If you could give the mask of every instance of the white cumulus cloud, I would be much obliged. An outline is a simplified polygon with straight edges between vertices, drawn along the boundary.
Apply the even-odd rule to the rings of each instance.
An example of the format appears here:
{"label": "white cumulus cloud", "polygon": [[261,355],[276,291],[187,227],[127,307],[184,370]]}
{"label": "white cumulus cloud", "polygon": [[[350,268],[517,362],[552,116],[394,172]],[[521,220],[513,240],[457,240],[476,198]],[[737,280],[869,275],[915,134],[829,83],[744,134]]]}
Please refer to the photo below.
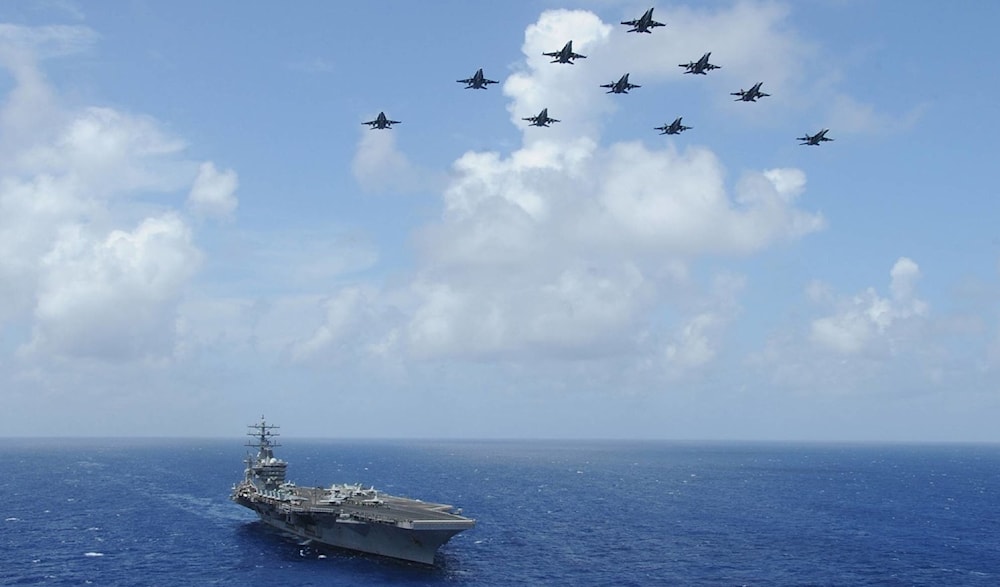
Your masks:
{"label": "white cumulus cloud", "polygon": [[[13,344],[22,349],[18,357],[44,372],[54,359],[80,357],[119,361],[169,356],[175,341],[175,323],[178,304],[200,264],[201,256],[186,220],[168,207],[141,203],[141,196],[151,192],[171,193],[189,185],[198,165],[183,158],[184,142],[164,131],[154,118],[103,106],[67,107],[39,69],[39,60],[77,53],[91,47],[98,35],[83,27],[18,27],[4,24],[0,28],[0,68],[11,73],[13,84],[0,105],[0,325],[11,328]],[[203,168],[195,200],[224,208],[231,196],[227,181],[235,182],[235,173]]]}
{"label": "white cumulus cloud", "polygon": [[197,269],[201,255],[192,244],[190,230],[177,214],[169,214],[161,217],[145,219],[132,231],[115,230],[103,238],[88,234],[82,226],[72,226],[62,230],[51,251],[43,258],[32,340],[23,351],[29,353],[53,353],[59,355],[122,359],[168,354],[173,341],[175,307],[186,283]]}

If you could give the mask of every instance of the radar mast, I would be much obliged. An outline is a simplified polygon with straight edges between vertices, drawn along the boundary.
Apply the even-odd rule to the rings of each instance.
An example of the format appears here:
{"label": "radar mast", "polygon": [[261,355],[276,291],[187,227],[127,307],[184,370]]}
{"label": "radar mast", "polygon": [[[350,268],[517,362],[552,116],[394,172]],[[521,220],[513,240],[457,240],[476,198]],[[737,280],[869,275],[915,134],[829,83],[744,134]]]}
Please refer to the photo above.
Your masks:
{"label": "radar mast", "polygon": [[267,424],[263,414],[259,423],[249,425],[247,435],[252,439],[246,443],[247,447],[259,449],[255,457],[248,454],[246,461],[247,465],[245,472],[247,481],[264,490],[272,490],[284,483],[287,463],[274,456],[273,449],[281,445],[271,439],[280,435],[276,432],[279,426]]}

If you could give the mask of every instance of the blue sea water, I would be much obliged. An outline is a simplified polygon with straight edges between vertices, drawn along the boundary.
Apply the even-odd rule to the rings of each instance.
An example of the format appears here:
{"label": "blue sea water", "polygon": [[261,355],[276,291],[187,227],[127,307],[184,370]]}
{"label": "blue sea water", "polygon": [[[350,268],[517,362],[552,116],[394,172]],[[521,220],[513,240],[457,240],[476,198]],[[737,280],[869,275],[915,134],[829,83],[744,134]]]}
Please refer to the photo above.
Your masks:
{"label": "blue sea water", "polygon": [[208,586],[416,585],[578,585],[1000,585],[1000,446],[710,444],[665,442],[493,441],[301,441],[285,438],[278,454],[289,461],[289,478],[304,486],[359,481],[394,494],[454,504],[479,523],[443,547],[433,568],[340,551],[320,551],[277,535],[227,498],[231,485],[242,477],[243,440],[4,440],[0,482],[0,585]]}

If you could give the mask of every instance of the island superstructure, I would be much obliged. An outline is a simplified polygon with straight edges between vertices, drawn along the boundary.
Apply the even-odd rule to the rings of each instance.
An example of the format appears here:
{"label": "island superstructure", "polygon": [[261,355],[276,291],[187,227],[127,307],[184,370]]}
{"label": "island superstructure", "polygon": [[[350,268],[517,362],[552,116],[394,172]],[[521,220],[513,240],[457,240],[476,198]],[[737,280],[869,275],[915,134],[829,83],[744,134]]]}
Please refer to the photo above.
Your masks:
{"label": "island superstructure", "polygon": [[438,548],[458,533],[474,527],[475,521],[462,515],[451,506],[385,494],[372,487],[366,488],[359,484],[335,484],[328,487],[300,487],[286,480],[287,463],[274,455],[278,427],[267,423],[262,416],[260,422],[249,426],[248,435],[252,439],[246,446],[257,449],[256,455],[248,454],[244,480],[233,487],[231,500],[256,512],[264,523],[292,536],[326,545],[432,565]]}

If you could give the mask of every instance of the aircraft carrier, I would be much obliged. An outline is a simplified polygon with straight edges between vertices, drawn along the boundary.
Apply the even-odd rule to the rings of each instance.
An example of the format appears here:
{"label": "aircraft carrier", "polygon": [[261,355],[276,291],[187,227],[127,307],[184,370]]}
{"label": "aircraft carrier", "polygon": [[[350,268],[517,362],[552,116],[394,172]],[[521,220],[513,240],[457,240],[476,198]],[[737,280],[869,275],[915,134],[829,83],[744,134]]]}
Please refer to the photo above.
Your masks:
{"label": "aircraft carrier", "polygon": [[310,542],[432,565],[438,548],[455,535],[475,525],[475,520],[463,516],[451,506],[384,494],[372,487],[366,488],[359,484],[335,484],[328,487],[299,487],[285,479],[287,463],[274,455],[276,426],[267,424],[262,416],[259,423],[250,425],[248,434],[252,439],[246,446],[257,449],[256,455],[248,454],[244,480],[233,487],[231,499],[241,505],[255,511],[263,522],[285,533]]}

